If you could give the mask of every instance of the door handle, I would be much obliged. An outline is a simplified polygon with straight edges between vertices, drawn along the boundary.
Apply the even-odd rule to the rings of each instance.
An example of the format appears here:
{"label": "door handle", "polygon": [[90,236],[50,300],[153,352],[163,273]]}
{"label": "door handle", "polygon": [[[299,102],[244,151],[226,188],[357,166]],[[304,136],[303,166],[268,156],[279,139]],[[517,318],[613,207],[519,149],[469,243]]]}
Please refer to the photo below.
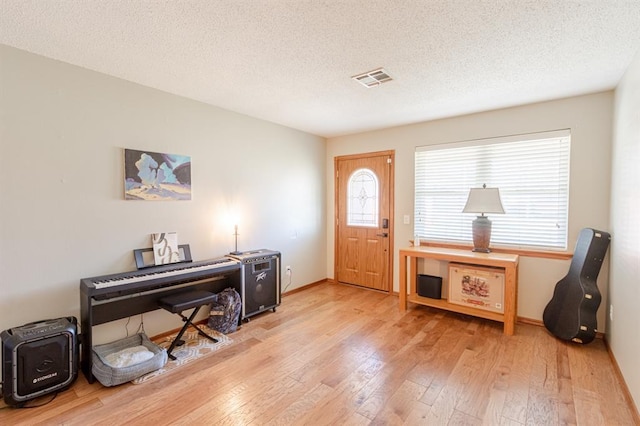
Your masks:
{"label": "door handle", "polygon": [[383,237],[388,237],[388,233],[384,232],[384,233],[375,234],[378,236]]}

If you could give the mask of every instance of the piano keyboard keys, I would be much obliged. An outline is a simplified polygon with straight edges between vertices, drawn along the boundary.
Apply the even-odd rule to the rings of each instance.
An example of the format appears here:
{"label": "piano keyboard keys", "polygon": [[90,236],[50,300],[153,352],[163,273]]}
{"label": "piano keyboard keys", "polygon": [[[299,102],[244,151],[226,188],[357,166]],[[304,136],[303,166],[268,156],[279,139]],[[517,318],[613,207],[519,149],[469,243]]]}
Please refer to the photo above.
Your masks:
{"label": "piano keyboard keys", "polygon": [[213,270],[227,266],[237,265],[241,262],[228,258],[221,258],[213,260],[194,263],[180,264],[176,264],[174,268],[158,271],[149,271],[141,270],[128,273],[112,275],[95,278],[91,282],[96,289],[99,289],[118,286],[154,279],[182,275],[200,271]]}

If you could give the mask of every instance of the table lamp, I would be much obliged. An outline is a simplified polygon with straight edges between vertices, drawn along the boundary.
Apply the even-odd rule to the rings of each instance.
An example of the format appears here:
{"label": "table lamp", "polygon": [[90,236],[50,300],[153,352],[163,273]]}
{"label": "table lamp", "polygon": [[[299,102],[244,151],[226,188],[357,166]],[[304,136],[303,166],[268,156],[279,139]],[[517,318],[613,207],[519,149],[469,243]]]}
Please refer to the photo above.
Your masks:
{"label": "table lamp", "polygon": [[235,250],[229,254],[238,255],[242,253],[238,251],[238,235],[239,237],[238,228],[238,224],[234,225],[234,234],[233,234],[235,238]]}
{"label": "table lamp", "polygon": [[469,194],[466,204],[462,212],[465,213],[481,213],[472,223],[472,230],[474,247],[472,251],[477,252],[489,253],[491,250],[489,249],[492,223],[484,213],[494,213],[503,214],[505,213],[502,205],[498,188],[487,188],[485,183],[482,188],[471,188]]}

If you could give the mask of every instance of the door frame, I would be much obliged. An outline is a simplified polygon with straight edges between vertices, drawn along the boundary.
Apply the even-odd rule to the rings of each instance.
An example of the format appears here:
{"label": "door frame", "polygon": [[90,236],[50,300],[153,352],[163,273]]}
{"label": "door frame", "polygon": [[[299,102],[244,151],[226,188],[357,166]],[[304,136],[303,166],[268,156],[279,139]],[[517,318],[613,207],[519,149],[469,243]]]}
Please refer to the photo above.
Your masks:
{"label": "door frame", "polygon": [[338,263],[340,258],[338,254],[339,238],[338,225],[340,204],[338,182],[337,176],[339,160],[351,160],[384,155],[389,156],[391,160],[389,176],[389,238],[389,249],[387,255],[388,268],[387,269],[389,288],[388,294],[393,294],[394,284],[393,278],[394,276],[394,265],[395,203],[395,150],[388,150],[384,151],[380,151],[339,156],[334,157],[334,168],[333,172],[334,182],[334,273],[335,281],[338,282]]}

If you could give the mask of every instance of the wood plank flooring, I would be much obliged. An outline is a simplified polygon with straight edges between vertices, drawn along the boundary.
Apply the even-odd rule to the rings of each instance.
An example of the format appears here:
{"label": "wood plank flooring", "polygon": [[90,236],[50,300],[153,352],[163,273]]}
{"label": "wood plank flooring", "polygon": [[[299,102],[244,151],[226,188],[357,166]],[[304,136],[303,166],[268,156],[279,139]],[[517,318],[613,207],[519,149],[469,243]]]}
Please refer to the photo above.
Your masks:
{"label": "wood plank flooring", "polygon": [[542,327],[518,323],[515,336],[504,337],[500,323],[413,305],[406,314],[399,313],[397,297],[344,285],[325,283],[285,296],[281,308],[257,316],[231,336],[233,344],[215,353],[141,385],[126,384],[108,389],[96,382],[90,386],[82,374],[69,390],[62,392],[50,403],[36,408],[0,408],[0,424],[134,425],[318,425],[329,424],[352,425],[634,425],[634,418],[602,340],[583,346],[561,342],[548,334]]}

